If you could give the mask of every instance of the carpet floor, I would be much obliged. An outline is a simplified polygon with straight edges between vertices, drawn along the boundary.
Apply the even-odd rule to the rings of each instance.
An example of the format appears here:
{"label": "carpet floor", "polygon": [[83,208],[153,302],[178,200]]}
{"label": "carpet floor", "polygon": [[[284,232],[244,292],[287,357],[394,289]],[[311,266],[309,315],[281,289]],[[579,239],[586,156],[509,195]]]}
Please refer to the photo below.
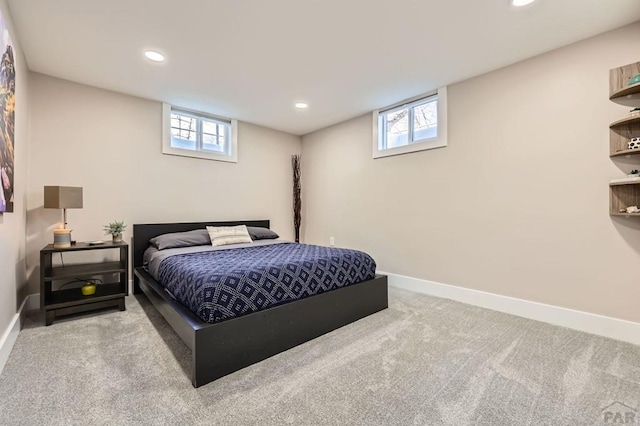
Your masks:
{"label": "carpet floor", "polygon": [[144,296],[127,297],[127,312],[108,311],[58,320],[48,328],[38,313],[28,320],[0,377],[0,425],[115,425],[138,424],[171,425],[250,425],[254,424],[339,425],[601,425],[617,414],[629,418],[640,405],[640,347],[571,330],[442,299],[390,288],[390,308],[194,390],[189,379],[190,352]]}

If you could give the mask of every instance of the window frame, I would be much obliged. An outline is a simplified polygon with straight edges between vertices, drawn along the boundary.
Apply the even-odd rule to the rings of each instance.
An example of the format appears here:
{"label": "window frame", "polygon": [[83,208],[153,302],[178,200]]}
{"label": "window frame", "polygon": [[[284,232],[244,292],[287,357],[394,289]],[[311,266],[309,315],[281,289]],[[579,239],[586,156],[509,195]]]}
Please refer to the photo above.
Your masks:
{"label": "window frame", "polygon": [[[162,108],[163,118],[162,144],[163,148],[163,154],[172,155],[211,160],[237,163],[238,159],[237,120],[217,116],[174,106],[163,102]],[[198,119],[196,133],[195,150],[172,147],[171,117],[172,113],[180,114]],[[220,125],[224,125],[227,129],[228,135],[225,135],[226,141],[223,152],[219,152],[203,148],[203,125],[202,120],[210,121]]]}
{"label": "window frame", "polygon": [[[373,111],[373,137],[372,146],[374,159],[439,148],[447,146],[447,87],[443,87],[434,91]],[[416,140],[413,140],[414,126],[414,114],[413,109],[418,106],[428,102],[435,97],[437,101],[437,135],[434,137]],[[386,142],[386,124],[384,118],[389,114],[404,109],[409,109],[408,120],[408,144],[392,148],[385,148]]]}

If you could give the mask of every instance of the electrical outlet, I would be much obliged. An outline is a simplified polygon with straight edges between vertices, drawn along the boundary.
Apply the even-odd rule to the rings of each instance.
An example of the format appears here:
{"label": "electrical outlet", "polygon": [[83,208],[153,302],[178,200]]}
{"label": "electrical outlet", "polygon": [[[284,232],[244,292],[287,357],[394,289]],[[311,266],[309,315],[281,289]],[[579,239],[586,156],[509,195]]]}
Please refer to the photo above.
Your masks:
{"label": "electrical outlet", "polygon": [[335,240],[333,236],[331,236],[330,239],[329,244],[330,242],[330,246],[333,246],[331,247],[335,246]]}

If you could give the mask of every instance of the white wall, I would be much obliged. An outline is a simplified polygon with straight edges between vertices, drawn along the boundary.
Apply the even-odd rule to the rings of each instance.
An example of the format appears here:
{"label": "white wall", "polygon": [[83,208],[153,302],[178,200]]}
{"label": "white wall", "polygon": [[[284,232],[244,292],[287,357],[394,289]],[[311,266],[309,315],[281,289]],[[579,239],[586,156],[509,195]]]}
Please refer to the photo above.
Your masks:
{"label": "white wall", "polygon": [[0,337],[5,333],[17,312],[26,295],[25,286],[25,240],[26,218],[26,194],[28,174],[28,130],[29,113],[28,109],[29,99],[29,73],[20,44],[13,26],[9,10],[4,0],[0,0],[0,9],[7,22],[14,49],[14,57],[16,64],[16,101],[14,146],[15,150],[15,173],[14,177],[15,193],[14,213],[0,214]]}
{"label": "white wall", "polygon": [[[68,211],[68,220],[75,240],[84,241],[111,238],[102,233],[102,225],[113,220],[124,220],[127,224],[160,222],[255,219],[270,219],[273,229],[284,238],[293,239],[291,172],[291,155],[301,152],[300,137],[245,123],[238,123],[239,159],[237,164],[175,156],[163,155],[161,143],[161,103],[106,91],[34,73],[30,76],[33,88],[30,160],[31,172],[28,191],[27,251],[30,277],[29,293],[39,293],[38,274],[38,251],[52,240],[52,231],[61,220],[61,211],[43,208],[43,186],[48,185],[80,186],[84,188],[84,209]],[[131,225],[123,237],[131,239]]]}
{"label": "white wall", "polygon": [[608,182],[634,167],[634,160],[611,160],[608,156],[609,123],[626,116],[630,108],[608,101],[608,70],[639,60],[637,43],[640,38],[640,23],[619,29],[449,87],[449,144],[447,148],[373,160],[371,151],[372,123],[369,114],[303,137],[304,242],[326,244],[333,235],[337,245],[358,248],[371,253],[384,271],[640,322],[638,266],[640,262],[640,220],[608,217]]}

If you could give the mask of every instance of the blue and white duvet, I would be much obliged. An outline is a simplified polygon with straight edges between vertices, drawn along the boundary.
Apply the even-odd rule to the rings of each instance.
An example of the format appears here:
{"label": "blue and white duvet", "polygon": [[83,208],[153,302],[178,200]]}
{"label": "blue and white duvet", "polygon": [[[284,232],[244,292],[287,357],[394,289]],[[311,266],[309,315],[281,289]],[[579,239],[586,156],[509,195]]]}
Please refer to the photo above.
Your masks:
{"label": "blue and white duvet", "polygon": [[254,312],[295,300],[304,298],[374,278],[376,262],[367,254],[356,250],[301,244],[275,242],[267,245],[247,244],[242,247],[194,252],[164,256],[154,268],[158,272],[153,274],[159,283],[177,300],[206,322],[213,323]]}

